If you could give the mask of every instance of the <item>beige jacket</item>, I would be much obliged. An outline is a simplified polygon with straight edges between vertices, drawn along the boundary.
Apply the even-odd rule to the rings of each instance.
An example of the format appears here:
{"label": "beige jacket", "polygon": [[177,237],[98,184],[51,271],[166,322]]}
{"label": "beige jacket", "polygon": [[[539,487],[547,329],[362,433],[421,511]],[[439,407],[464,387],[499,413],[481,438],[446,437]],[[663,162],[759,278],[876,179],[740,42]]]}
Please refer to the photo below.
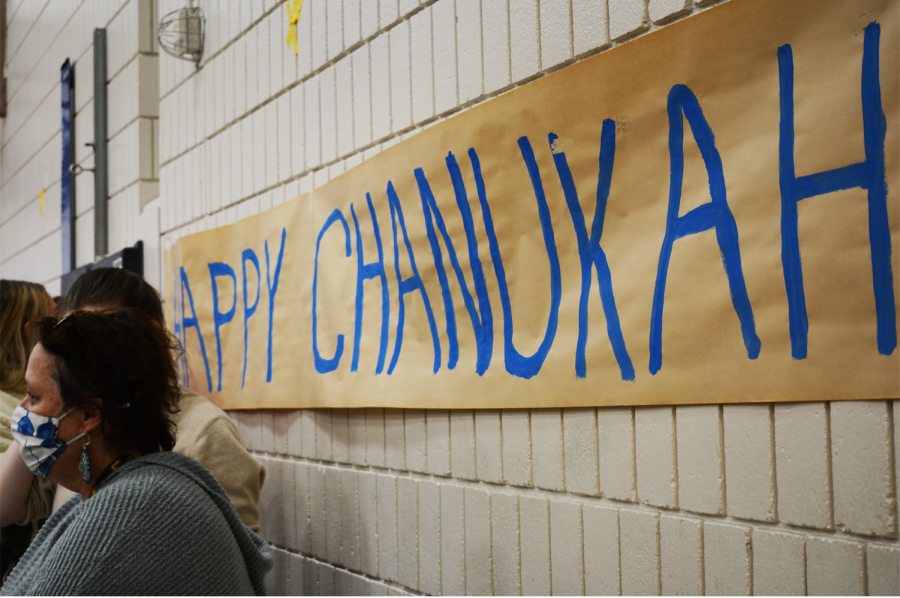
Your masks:
{"label": "beige jacket", "polygon": [[[50,480],[34,476],[31,489],[28,496],[27,515],[24,521],[30,522],[47,517],[50,513],[47,507],[53,499],[55,484]],[[15,444],[11,431],[11,417],[15,409],[24,397],[25,393],[15,394],[0,390],[0,455],[6,452],[9,447]]]}
{"label": "beige jacket", "polygon": [[[191,457],[210,471],[223,488],[233,504],[242,522],[255,531],[260,531],[258,502],[265,477],[265,468],[247,452],[243,441],[235,425],[225,412],[198,393],[182,386],[181,391],[180,411],[174,418],[177,425],[176,443],[172,451]],[[52,502],[52,512],[57,509],[74,493],[59,487]]]}

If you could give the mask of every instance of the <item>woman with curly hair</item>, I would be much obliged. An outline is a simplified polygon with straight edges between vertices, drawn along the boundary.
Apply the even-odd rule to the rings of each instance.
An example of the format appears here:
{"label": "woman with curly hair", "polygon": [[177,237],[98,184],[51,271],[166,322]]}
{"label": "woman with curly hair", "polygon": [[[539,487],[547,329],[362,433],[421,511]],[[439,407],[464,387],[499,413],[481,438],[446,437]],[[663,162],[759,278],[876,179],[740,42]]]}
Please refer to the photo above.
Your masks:
{"label": "woman with curly hair", "polygon": [[[17,482],[34,476],[47,478],[77,493],[51,516],[0,590],[1,595],[100,594],[109,595],[264,594],[264,574],[273,565],[269,545],[241,522],[226,493],[212,475],[193,459],[170,451],[176,442],[172,416],[177,410],[179,395],[174,358],[176,342],[141,311],[132,309],[113,312],[75,312],[62,320],[47,317],[38,323],[35,346],[26,371],[27,394],[13,415],[12,431],[20,450],[7,452],[0,463],[0,505],[19,505],[30,484]],[[22,513],[0,513],[3,518],[20,517]]]}

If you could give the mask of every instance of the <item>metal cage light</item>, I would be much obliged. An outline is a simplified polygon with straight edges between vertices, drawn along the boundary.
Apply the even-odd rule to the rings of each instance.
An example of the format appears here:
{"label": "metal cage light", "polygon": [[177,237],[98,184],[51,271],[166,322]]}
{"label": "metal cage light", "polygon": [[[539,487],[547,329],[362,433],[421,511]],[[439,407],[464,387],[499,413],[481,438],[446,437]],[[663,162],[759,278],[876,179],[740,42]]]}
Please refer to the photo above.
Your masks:
{"label": "metal cage light", "polygon": [[158,30],[158,42],[165,52],[178,58],[191,61],[198,65],[203,52],[205,37],[205,18],[200,6],[194,6],[193,0],[189,0],[186,7],[169,13],[161,19]]}

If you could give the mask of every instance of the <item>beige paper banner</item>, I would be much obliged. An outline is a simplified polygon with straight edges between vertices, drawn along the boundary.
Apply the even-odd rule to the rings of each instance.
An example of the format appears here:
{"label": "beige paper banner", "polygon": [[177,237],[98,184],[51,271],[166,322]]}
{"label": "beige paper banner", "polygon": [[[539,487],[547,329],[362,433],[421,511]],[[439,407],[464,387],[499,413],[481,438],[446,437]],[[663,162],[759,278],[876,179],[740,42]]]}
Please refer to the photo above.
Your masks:
{"label": "beige paper banner", "polygon": [[167,317],[187,349],[191,386],[228,409],[308,407],[505,408],[900,398],[897,328],[900,143],[898,139],[898,2],[885,0],[734,0],[532,82],[447,120],[383,152],[313,192],[237,224],[183,238],[168,253]]}

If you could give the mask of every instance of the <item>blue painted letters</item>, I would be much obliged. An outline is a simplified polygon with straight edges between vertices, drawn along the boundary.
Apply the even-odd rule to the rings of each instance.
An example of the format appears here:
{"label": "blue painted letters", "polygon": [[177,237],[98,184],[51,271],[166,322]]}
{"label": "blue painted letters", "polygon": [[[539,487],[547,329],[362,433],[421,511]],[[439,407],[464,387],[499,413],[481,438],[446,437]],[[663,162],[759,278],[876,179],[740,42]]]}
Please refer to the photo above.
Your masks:
{"label": "blue painted letters", "polygon": [[[671,165],[669,199],[666,231],[661,250],[653,300],[650,328],[650,372],[655,375],[662,367],[662,320],[667,272],[673,246],[677,239],[714,228],[722,255],[732,297],[732,302],[741,324],[744,343],[750,359],[758,358],[761,342],[756,333],[753,314],[742,272],[737,226],[728,204],[721,158],[715,146],[714,136],[692,91],[686,85],[675,85],[670,91],[668,100],[669,148]],[[682,112],[689,123],[707,170],[712,201],[698,207],[679,218],[684,164],[683,140],[684,136]]]}
{"label": "blue painted letters", "polygon": [[351,365],[353,373],[358,370],[360,344],[363,320],[364,286],[365,281],[376,277],[380,278],[382,295],[382,321],[378,360],[375,373],[382,374],[387,349],[390,314],[390,303],[384,261],[383,249],[377,217],[372,203],[371,196],[367,192],[366,197],[378,253],[378,260],[369,264],[365,264],[359,222],[352,203],[350,207],[356,233],[357,259],[357,277],[355,311],[354,347]]}
{"label": "blue painted letters", "polygon": [[[555,153],[554,158],[577,238],[582,278],[579,308],[579,328],[576,353],[576,375],[580,378],[586,378],[586,359],[585,354],[588,332],[588,302],[591,284],[591,268],[592,262],[597,272],[600,296],[607,322],[607,333],[619,366],[622,379],[630,381],[635,380],[635,371],[624,342],[612,287],[611,275],[605,253],[600,245],[611,181],[615,152],[615,120],[605,119],[602,128],[596,203],[591,233],[589,238],[574,182],[564,152]],[[557,136],[551,132],[548,143],[552,146]]]}
{"label": "blue painted letters", "polygon": [[274,314],[274,301],[277,290],[284,252],[286,236],[286,228],[282,229],[281,243],[274,274],[274,283],[270,273],[270,264],[268,246],[268,241],[265,242],[264,247],[266,258],[269,305],[268,341],[268,350],[267,383],[272,381],[272,330]]}
{"label": "blue painted letters", "polygon": [[[236,313],[237,301],[237,282],[235,273],[232,267],[227,264],[219,262],[208,263],[211,281],[213,304],[213,315],[217,347],[218,363],[218,382],[217,389],[220,393],[222,389],[222,354],[220,330],[221,326],[231,321]],[[219,303],[218,288],[216,278],[222,276],[229,276],[232,280],[233,297],[231,309],[224,313],[220,312],[219,307]]]}
{"label": "blue painted letters", "polygon": [[487,199],[480,163],[474,149],[470,149],[469,153],[474,172],[492,259],[497,276],[504,321],[504,346],[505,366],[509,373],[527,379],[534,377],[540,370],[546,358],[556,334],[558,323],[558,314],[561,297],[561,277],[560,266],[550,214],[533,151],[526,137],[520,137],[518,143],[529,174],[535,194],[544,240],[550,264],[550,278],[551,303],[547,326],[544,337],[537,351],[531,356],[522,356],[513,345],[513,324],[508,286],[491,214]]}
{"label": "blue painted letters", "polygon": [[[395,344],[394,350],[388,370],[389,375],[393,372],[398,360],[402,344],[405,319],[405,303],[404,298],[406,294],[417,291],[421,294],[426,312],[432,337],[434,349],[434,359],[433,372],[437,373],[440,367],[441,357],[441,348],[434,316],[428,296],[418,271],[412,247],[407,234],[405,222],[399,200],[393,186],[392,182],[388,182],[387,191],[388,199],[391,212],[393,233],[393,245],[395,260],[395,270],[398,283],[399,310]],[[398,220],[413,274],[409,279],[402,279],[400,272],[398,244]]]}
{"label": "blue painted letters", "polygon": [[[193,297],[190,288],[187,275],[183,267],[180,267],[181,291],[181,299],[182,311],[181,326],[182,338],[185,339],[187,328],[195,327],[199,341],[207,378],[209,392],[212,392],[212,383],[210,369],[205,344],[196,313]],[[184,297],[186,291],[192,314],[190,318],[184,317]]]}
{"label": "blue painted letters", "polygon": [[483,376],[490,364],[493,347],[493,318],[482,265],[479,256],[472,215],[461,173],[454,154],[449,153],[446,160],[466,235],[468,253],[480,314],[476,308],[451,239],[422,168],[415,171],[422,201],[428,235],[442,288],[447,316],[447,328],[450,339],[450,359],[447,367],[453,370],[458,358],[455,316],[453,305],[441,252],[434,229],[434,220],[441,233],[457,278],[472,325],[477,347],[476,372]]}
{"label": "blue painted letters", "polygon": [[340,222],[344,229],[346,240],[346,257],[351,256],[351,248],[349,227],[343,215],[339,210],[335,209],[331,213],[320,231],[317,239],[316,248],[313,285],[312,316],[312,329],[314,360],[316,371],[322,374],[330,372],[336,369],[342,356],[344,341],[344,335],[340,334],[337,337],[337,346],[335,355],[328,359],[322,358],[318,350],[317,337],[317,292],[318,270],[318,258],[321,241],[323,237],[332,224]]}
{"label": "blue painted letters", "polygon": [[[252,249],[246,249],[242,253],[243,289],[244,313],[244,351],[242,381],[242,389],[244,386],[246,375],[248,344],[248,320],[256,311],[260,297],[261,277],[259,261],[255,253]],[[247,271],[246,264],[249,260],[254,266],[256,271],[256,297],[252,306],[248,306],[248,300]]]}
{"label": "blue painted letters", "polygon": [[824,172],[800,177],[795,175],[794,145],[793,60],[791,47],[787,44],[778,49],[781,112],[779,153],[780,161],[782,260],[789,307],[789,322],[793,359],[807,358],[808,325],[798,233],[798,202],[803,199],[855,187],[866,189],[868,193],[869,234],[877,324],[877,346],[881,354],[890,355],[897,346],[896,315],[891,255],[891,243],[887,207],[887,187],[885,177],[885,145],[886,122],[882,107],[879,77],[879,48],[880,26],[873,22],[865,30],[861,91],[866,161]]}

